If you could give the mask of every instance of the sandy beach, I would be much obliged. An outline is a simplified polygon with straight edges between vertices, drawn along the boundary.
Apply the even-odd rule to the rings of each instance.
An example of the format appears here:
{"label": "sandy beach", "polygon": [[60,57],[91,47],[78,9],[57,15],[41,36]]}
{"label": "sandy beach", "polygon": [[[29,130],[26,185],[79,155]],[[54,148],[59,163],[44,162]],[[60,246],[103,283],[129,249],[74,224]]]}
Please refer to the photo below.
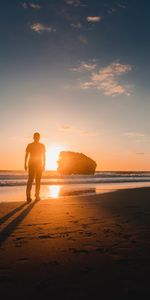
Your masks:
{"label": "sandy beach", "polygon": [[141,189],[122,190],[110,193],[93,196],[77,197],[69,197],[58,199],[44,200],[27,204],[24,202],[0,203],[0,210],[0,294],[4,297],[8,299],[13,296],[19,299],[29,299],[33,298],[40,299],[79,299],[114,299],[128,299],[134,296],[145,299],[149,291],[150,256],[150,242],[149,238],[150,228],[150,188],[139,188]]}

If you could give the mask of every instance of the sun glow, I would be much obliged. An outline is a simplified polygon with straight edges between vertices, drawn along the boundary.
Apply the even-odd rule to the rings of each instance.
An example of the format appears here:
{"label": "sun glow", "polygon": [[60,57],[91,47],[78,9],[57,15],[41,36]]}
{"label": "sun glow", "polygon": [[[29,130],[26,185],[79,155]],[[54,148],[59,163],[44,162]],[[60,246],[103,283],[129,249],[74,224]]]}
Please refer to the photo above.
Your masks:
{"label": "sun glow", "polygon": [[58,145],[56,146],[47,146],[46,149],[46,170],[57,170],[58,165],[57,163],[59,156],[60,152],[62,151],[62,147]]}

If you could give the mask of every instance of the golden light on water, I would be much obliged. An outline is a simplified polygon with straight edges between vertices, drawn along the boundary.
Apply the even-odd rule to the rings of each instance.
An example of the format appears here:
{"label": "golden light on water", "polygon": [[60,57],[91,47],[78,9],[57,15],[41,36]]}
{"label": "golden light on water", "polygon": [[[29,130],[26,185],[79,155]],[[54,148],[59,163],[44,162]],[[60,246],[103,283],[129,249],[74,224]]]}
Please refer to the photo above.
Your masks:
{"label": "golden light on water", "polygon": [[46,170],[57,170],[57,166],[58,167],[57,163],[59,156],[60,152],[63,150],[61,146],[59,145],[55,145],[57,146],[47,146],[46,149]]}
{"label": "golden light on water", "polygon": [[61,186],[57,185],[53,185],[48,187],[49,191],[49,197],[54,198],[58,198],[59,197],[60,189],[61,191]]}

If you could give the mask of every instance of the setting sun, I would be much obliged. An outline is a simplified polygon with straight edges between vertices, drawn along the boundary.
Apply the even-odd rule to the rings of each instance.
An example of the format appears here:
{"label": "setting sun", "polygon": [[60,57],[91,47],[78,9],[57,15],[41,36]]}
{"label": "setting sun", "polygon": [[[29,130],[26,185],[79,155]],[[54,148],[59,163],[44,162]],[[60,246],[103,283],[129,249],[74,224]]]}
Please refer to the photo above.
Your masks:
{"label": "setting sun", "polygon": [[46,149],[47,147],[46,152],[46,170],[57,170],[58,164],[57,166],[58,157],[59,159],[59,154],[62,150],[62,147],[58,145],[54,146],[47,146]]}

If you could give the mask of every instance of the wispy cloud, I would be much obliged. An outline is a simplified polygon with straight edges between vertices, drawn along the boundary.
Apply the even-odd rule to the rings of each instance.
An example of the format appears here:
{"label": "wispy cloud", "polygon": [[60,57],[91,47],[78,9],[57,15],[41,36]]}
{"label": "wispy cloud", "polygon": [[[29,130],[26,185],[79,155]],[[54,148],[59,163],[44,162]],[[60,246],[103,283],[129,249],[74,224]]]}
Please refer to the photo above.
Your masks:
{"label": "wispy cloud", "polygon": [[30,3],[29,6],[34,9],[40,9],[42,7],[38,4],[32,3]]}
{"label": "wispy cloud", "polygon": [[80,136],[97,136],[98,134],[97,132],[86,130],[77,128],[69,124],[63,124],[61,125],[57,128],[61,131],[65,133],[71,133],[76,134]]}
{"label": "wispy cloud", "polygon": [[31,28],[31,30],[35,32],[41,34],[39,33],[48,32],[56,32],[56,28],[44,25],[40,23],[35,23],[33,24],[32,24],[30,28]]}
{"label": "wispy cloud", "polygon": [[76,67],[70,68],[70,71],[76,72],[80,72],[91,71],[95,69],[97,65],[94,63],[85,62],[81,62],[81,64],[80,65]]}
{"label": "wispy cloud", "polygon": [[110,15],[114,14],[117,10],[117,7],[109,7],[107,11],[108,14]]}
{"label": "wispy cloud", "polygon": [[126,9],[126,6],[122,4],[118,3],[117,4],[117,5],[119,8]]}
{"label": "wispy cloud", "polygon": [[88,16],[86,19],[87,21],[93,23],[97,23],[101,21],[102,19],[102,17],[100,16]]}
{"label": "wispy cloud", "polygon": [[142,132],[126,132],[125,135],[129,137],[142,138],[146,136],[146,134]]}
{"label": "wispy cloud", "polygon": [[24,9],[30,8],[35,9],[41,9],[41,5],[33,3],[28,3],[24,2],[21,4]]}
{"label": "wispy cloud", "polygon": [[28,6],[26,2],[24,2],[22,3],[21,4],[24,9],[26,9],[28,8]]}
{"label": "wispy cloud", "polygon": [[114,4],[113,6],[109,6],[107,10],[107,12],[110,16],[111,15],[115,13],[119,10],[122,9],[126,9],[126,6],[122,4],[118,3]]}
{"label": "wispy cloud", "polygon": [[80,5],[81,3],[81,1],[79,0],[65,0],[65,3],[68,5],[72,5],[76,7]]}
{"label": "wispy cloud", "polygon": [[142,152],[137,152],[136,155],[144,155],[146,153]]}
{"label": "wispy cloud", "polygon": [[104,68],[100,69],[98,73],[92,73],[89,81],[81,83],[80,86],[82,89],[95,88],[101,91],[105,95],[109,96],[124,95],[122,94],[129,96],[130,94],[129,87],[120,83],[119,82],[119,78],[126,73],[128,73],[132,68],[130,65],[118,63],[119,62],[113,62],[113,63]]}
{"label": "wispy cloud", "polygon": [[76,29],[81,29],[82,27],[82,26],[81,22],[75,22],[71,23],[71,26]]}
{"label": "wispy cloud", "polygon": [[64,124],[59,126],[59,130],[64,131],[69,131],[73,130],[73,127],[71,125],[67,124]]}
{"label": "wispy cloud", "polygon": [[82,35],[80,35],[79,37],[78,35],[78,40],[84,45],[88,44],[88,41],[86,37]]}

